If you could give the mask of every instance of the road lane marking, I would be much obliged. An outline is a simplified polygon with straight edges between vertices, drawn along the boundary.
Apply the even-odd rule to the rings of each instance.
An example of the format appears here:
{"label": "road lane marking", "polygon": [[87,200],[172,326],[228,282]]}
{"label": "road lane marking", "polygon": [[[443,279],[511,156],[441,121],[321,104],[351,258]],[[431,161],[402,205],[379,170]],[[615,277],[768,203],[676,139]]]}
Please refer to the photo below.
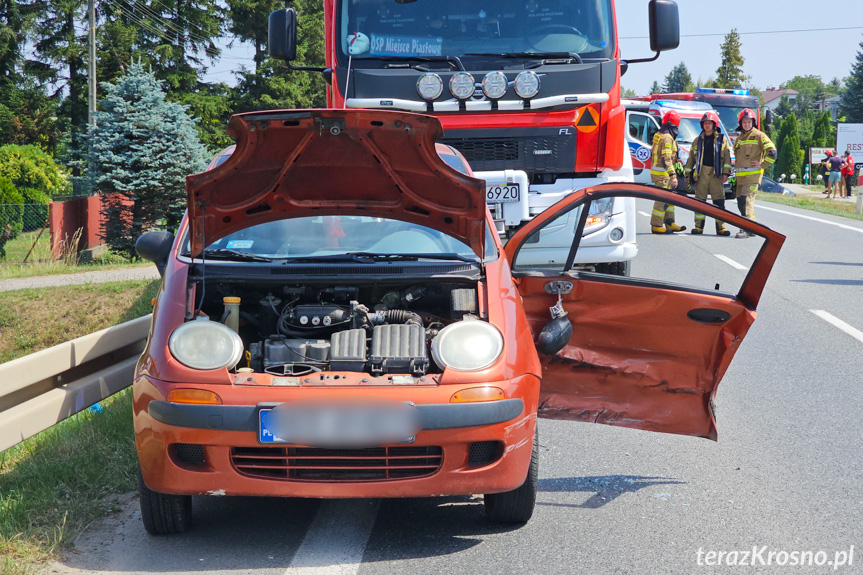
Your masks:
{"label": "road lane marking", "polygon": [[366,545],[374,525],[380,501],[375,499],[359,499],[355,500],[323,500],[313,521],[284,575],[355,575],[359,570]]}
{"label": "road lane marking", "polygon": [[758,205],[759,209],[777,212],[787,215],[800,218],[811,220],[816,222],[830,225],[849,230],[863,233],[863,229],[850,226],[815,217],[799,214],[797,214],[783,210],[764,206],[759,203]]}
{"label": "road lane marking", "polygon": [[863,343],[863,332],[857,329],[829,313],[822,310],[809,310],[813,313],[844,332],[850,335]]}
{"label": "road lane marking", "polygon": [[642,211],[638,211],[639,214],[646,217],[650,217],[650,214],[647,213]]}
{"label": "road lane marking", "polygon": [[715,257],[733,267],[736,269],[745,271],[748,270],[748,267],[744,266],[728,257],[720,254],[715,254],[714,253]]}

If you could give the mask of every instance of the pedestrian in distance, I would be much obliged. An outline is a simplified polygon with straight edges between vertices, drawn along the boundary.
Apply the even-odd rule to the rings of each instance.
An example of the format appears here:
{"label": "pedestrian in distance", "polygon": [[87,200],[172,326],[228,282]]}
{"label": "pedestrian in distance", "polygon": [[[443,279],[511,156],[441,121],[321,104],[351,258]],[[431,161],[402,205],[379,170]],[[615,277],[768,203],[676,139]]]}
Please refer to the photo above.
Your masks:
{"label": "pedestrian in distance", "polygon": [[827,159],[828,173],[828,180],[831,192],[827,197],[830,198],[839,198],[841,193],[840,185],[842,164],[843,165],[845,160],[837,154],[833,154]]}
{"label": "pedestrian in distance", "polygon": [[[654,185],[667,190],[677,188],[678,184],[676,166],[679,162],[678,147],[676,140],[680,123],[680,116],[677,111],[671,110],[666,113],[662,120],[662,125],[659,131],[653,136],[651,155],[651,179]],[[651,219],[651,231],[655,234],[667,234],[685,230],[686,226],[680,226],[675,223],[675,209],[673,205],[658,201],[654,203]]]}
{"label": "pedestrian in distance", "polygon": [[[692,145],[689,157],[685,166],[685,175],[688,182],[695,181],[695,198],[706,202],[709,194],[713,204],[725,210],[725,194],[723,186],[729,179],[732,170],[729,141],[721,131],[719,119],[715,112],[711,111],[704,114],[701,120],[702,131],[696,138]],[[703,234],[706,216],[701,213],[695,213],[695,225],[690,233],[698,235]],[[721,220],[716,220],[716,235],[729,237],[730,233]]]}
{"label": "pedestrian in distance", "polygon": [[[777,158],[777,151],[775,146],[768,136],[755,127],[756,116],[749,108],[742,110],[738,117],[739,125],[739,136],[734,145],[736,160],[736,194],[738,205],[741,215],[751,220],[755,221],[754,200],[762,180],[764,169],[774,164]],[[734,237],[738,238],[747,238],[756,235],[741,229]]]}
{"label": "pedestrian in distance", "polygon": [[822,180],[825,186],[825,190],[821,193],[826,194],[830,194],[829,173],[827,165],[827,160],[832,156],[832,152],[829,150],[825,150],[825,159],[821,161],[820,165],[821,165],[820,171],[822,176]]}
{"label": "pedestrian in distance", "polygon": [[842,170],[845,186],[846,197],[850,198],[853,194],[853,188],[855,181],[855,169],[853,156],[851,155],[849,150],[846,150],[844,154],[844,162]]}

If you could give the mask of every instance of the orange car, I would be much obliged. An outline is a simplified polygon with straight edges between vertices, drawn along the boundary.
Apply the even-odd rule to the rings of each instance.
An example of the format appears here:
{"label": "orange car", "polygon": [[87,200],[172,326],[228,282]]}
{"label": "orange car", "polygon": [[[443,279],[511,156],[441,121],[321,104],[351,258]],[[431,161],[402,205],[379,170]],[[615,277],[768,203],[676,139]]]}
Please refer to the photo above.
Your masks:
{"label": "orange car", "polygon": [[[536,416],[592,422],[717,439],[712,403],[719,381],[755,317],[755,307],[784,238],[765,227],[703,203],[647,186],[614,183],[576,192],[529,223],[502,248],[485,203],[484,183],[452,167],[466,165],[457,151],[435,148],[443,129],[436,118],[397,112],[338,110],[264,111],[233,116],[228,127],[237,149],[187,181],[188,213],[176,235],[153,231],[138,239],[139,254],[155,262],[164,276],[147,347],[139,362],[134,381],[134,424],[139,461],[142,520],[150,534],[174,533],[190,527],[192,494],[344,498],[485,494],[485,512],[491,521],[526,522],[533,512],[538,476]],[[629,196],[633,202],[660,199],[722,219],[760,236],[764,242],[737,294],[684,288],[664,282],[605,275],[572,265],[580,239],[607,220],[604,208],[612,196]]]}

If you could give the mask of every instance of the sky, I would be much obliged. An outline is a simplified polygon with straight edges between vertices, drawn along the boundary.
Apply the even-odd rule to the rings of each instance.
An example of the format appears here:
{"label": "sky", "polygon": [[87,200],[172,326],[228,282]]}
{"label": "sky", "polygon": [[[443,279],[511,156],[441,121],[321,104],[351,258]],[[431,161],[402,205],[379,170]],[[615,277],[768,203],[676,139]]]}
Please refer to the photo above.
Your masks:
{"label": "sky", "polygon": [[[795,76],[820,75],[825,83],[835,77],[844,78],[848,76],[863,36],[863,0],[840,0],[832,4],[807,0],[677,0],[680,13],[681,39],[680,48],[662,54],[657,61],[632,65],[622,80],[624,88],[635,90],[640,95],[646,94],[655,79],[661,84],[668,72],[681,61],[685,63],[695,81],[714,77],[720,62],[719,48],[725,34],[735,27],[741,34],[744,73],[751,77],[750,84],[762,90],[772,86],[776,87]],[[647,0],[615,0],[623,59],[651,57],[648,39]],[[224,58],[208,72],[206,80],[212,82],[224,81],[233,85],[235,81],[231,72],[244,64],[251,69],[253,51],[250,45],[234,40],[232,48],[227,48],[227,37],[222,43]],[[752,34],[747,32],[783,31],[827,28],[823,31]],[[851,30],[836,30],[840,27],[857,27]]]}

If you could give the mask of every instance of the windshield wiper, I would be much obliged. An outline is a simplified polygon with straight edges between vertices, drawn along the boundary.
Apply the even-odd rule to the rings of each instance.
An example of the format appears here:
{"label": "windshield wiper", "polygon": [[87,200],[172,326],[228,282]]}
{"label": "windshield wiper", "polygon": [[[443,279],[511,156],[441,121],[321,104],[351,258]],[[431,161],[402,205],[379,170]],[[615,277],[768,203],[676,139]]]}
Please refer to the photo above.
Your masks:
{"label": "windshield wiper", "polygon": [[570,60],[575,60],[575,63],[582,64],[583,60],[579,54],[574,52],[510,52],[506,53],[467,53],[466,56],[491,56],[510,59],[525,58],[543,60],[539,65],[569,63]]}
{"label": "windshield wiper", "polygon": [[[395,62],[418,61],[426,63],[435,62],[445,62],[459,70],[466,70],[459,57],[455,56],[414,56],[406,55],[404,56],[365,56],[361,58],[357,58],[358,61],[367,60],[372,60],[384,62]],[[416,65],[415,68],[420,69],[420,65]]]}
{"label": "windshield wiper", "polygon": [[204,250],[203,254],[206,259],[214,259],[231,260],[251,262],[271,262],[275,259],[267,257],[251,254],[225,248],[215,248]]}
{"label": "windshield wiper", "polygon": [[470,257],[455,253],[428,253],[406,254],[387,254],[364,252],[351,252],[349,253],[289,258],[286,263],[309,262],[340,262],[373,263],[391,261],[417,261],[422,259],[443,260],[455,260],[473,263],[477,263],[478,259],[475,257]]}

